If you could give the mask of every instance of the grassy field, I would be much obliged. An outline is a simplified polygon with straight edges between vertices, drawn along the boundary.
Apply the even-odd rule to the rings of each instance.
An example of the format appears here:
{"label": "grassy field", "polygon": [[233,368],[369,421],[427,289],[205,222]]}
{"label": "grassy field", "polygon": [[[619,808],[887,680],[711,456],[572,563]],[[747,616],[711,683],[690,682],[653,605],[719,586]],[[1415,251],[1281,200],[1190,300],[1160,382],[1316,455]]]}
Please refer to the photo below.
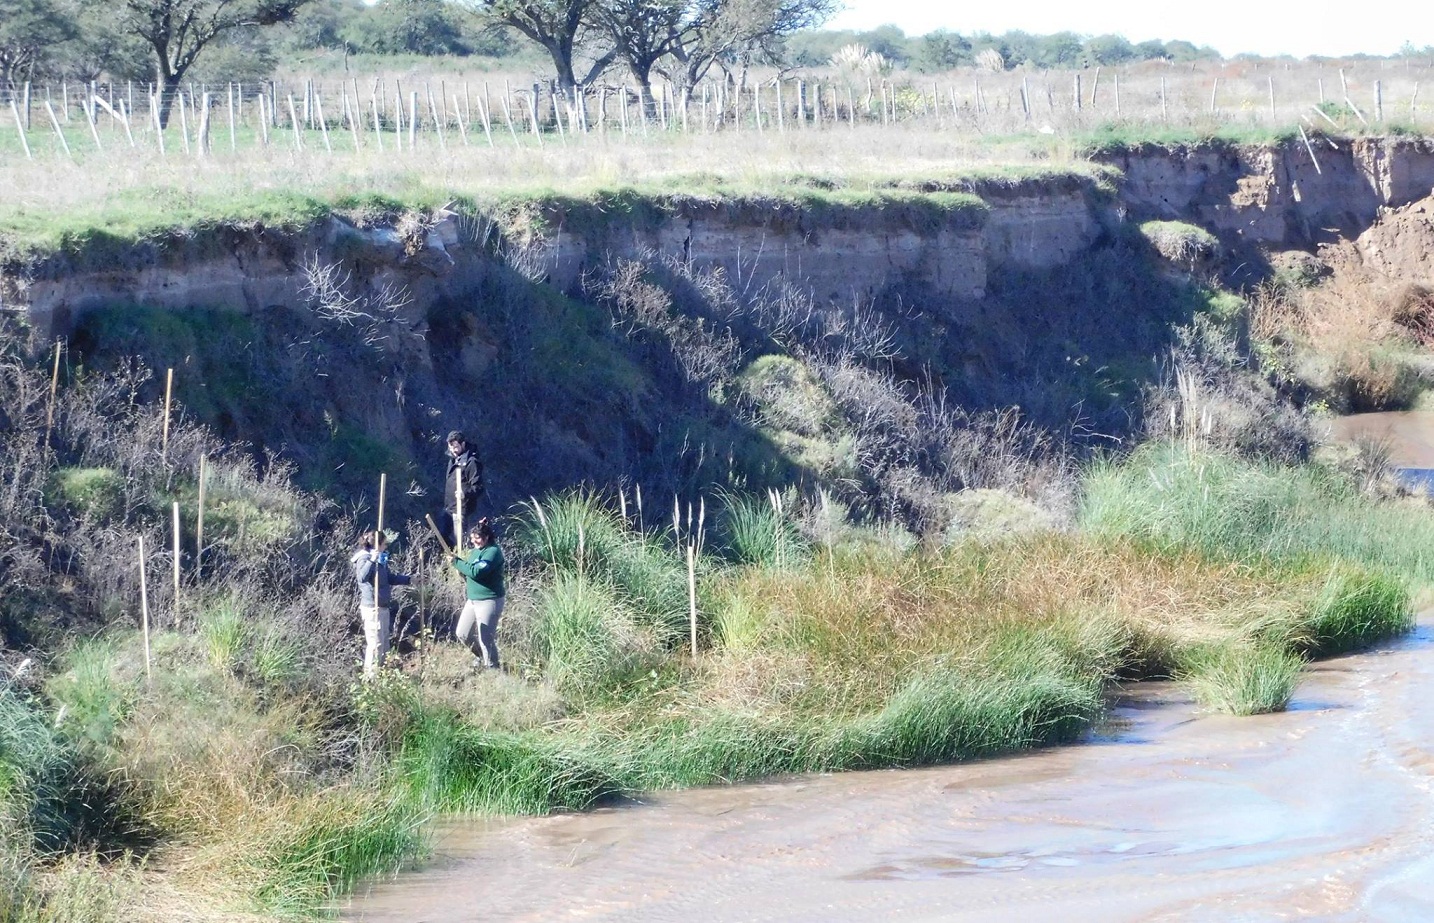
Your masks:
{"label": "grassy field", "polygon": [[[603,188],[776,192],[805,177],[859,191],[908,179],[1079,171],[1091,152],[1125,145],[1192,143],[1210,139],[1255,143],[1297,138],[1297,127],[1340,134],[1420,133],[1429,113],[1414,91],[1427,66],[1374,61],[1329,63],[1229,62],[1177,68],[1149,63],[1101,72],[954,72],[927,79],[898,74],[869,102],[864,79],[850,88],[837,73],[810,73],[827,96],[824,122],[799,121],[793,86],[780,127],[775,120],[775,88],[765,83],[760,131],[754,95],[719,127],[712,93],[706,110],[695,96],[684,128],[679,118],[642,123],[634,110],[624,131],[616,109],[560,129],[550,108],[533,124],[519,93],[512,98],[512,130],[500,115],[501,84],[407,74],[400,88],[424,96],[414,134],[396,123],[393,98],[387,99],[378,134],[373,129],[369,86],[362,87],[366,123],[345,121],[340,94],[353,98],[352,83],[319,80],[314,86],[327,101],[325,132],[302,116],[302,83],[279,88],[280,116],[273,127],[262,130],[253,94],[229,129],[226,88],[213,88],[208,150],[200,151],[197,113],[172,122],[162,141],[140,109],[129,130],[102,112],[93,133],[75,99],[57,134],[39,95],[23,140],[8,112],[0,120],[0,232],[12,254],[41,250],[94,228],[133,235],[227,218],[243,221],[299,220],[315,206],[376,197],[421,208],[464,198],[478,200],[546,193],[583,197]],[[451,97],[440,112],[425,105],[428,91]],[[287,109],[289,90],[298,94],[297,128]],[[1385,107],[1379,120],[1372,101],[1376,82]],[[483,97],[491,110],[487,133],[479,116]]]}

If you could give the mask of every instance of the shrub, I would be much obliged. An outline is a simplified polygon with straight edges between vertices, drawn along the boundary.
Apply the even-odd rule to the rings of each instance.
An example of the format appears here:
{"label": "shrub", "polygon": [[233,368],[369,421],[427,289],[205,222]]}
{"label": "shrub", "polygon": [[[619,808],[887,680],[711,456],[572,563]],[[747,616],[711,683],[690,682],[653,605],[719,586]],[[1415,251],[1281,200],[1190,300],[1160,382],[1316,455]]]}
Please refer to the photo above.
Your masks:
{"label": "shrub", "polygon": [[125,506],[125,485],[123,476],[113,469],[105,467],[79,467],[75,468],[63,468],[55,473],[54,482],[58,499],[64,506],[95,521],[105,521],[117,519],[123,514]]}

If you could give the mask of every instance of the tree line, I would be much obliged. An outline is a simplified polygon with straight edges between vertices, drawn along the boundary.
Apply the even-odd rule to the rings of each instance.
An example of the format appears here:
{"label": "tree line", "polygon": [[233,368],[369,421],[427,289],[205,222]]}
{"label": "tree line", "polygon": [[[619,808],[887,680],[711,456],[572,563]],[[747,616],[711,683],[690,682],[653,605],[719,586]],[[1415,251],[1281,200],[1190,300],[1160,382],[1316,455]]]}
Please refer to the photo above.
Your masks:
{"label": "tree line", "polygon": [[866,71],[904,69],[933,74],[969,65],[991,69],[1088,67],[1157,59],[1179,62],[1220,58],[1216,51],[1184,41],[1131,42],[1119,35],[1082,36],[1068,31],[1040,36],[1023,32],[959,34],[945,29],[910,37],[894,25],[863,32],[821,29],[837,8],[838,0],[381,0],[372,4],[357,0],[0,0],[0,94],[12,95],[22,83],[108,80],[153,83],[166,118],[172,97],[184,80],[258,82],[284,64],[296,70],[320,56],[355,54],[510,58],[513,67],[545,74],[562,94],[602,81],[633,81],[646,107],[654,107],[653,79],[664,79],[680,98],[714,72],[743,84],[751,67],[806,68],[838,64],[858,53]]}

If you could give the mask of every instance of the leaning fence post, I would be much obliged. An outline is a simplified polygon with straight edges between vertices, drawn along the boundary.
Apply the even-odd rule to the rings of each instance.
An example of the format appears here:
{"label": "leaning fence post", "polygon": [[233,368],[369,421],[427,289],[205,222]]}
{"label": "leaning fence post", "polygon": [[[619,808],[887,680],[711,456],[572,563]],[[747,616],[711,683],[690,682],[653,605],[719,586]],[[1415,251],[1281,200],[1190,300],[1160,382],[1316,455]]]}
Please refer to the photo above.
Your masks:
{"label": "leaning fence post", "polygon": [[27,140],[24,122],[20,114],[19,109],[13,97],[10,101],[10,107],[12,112],[23,149],[27,160],[32,160],[33,156]]}

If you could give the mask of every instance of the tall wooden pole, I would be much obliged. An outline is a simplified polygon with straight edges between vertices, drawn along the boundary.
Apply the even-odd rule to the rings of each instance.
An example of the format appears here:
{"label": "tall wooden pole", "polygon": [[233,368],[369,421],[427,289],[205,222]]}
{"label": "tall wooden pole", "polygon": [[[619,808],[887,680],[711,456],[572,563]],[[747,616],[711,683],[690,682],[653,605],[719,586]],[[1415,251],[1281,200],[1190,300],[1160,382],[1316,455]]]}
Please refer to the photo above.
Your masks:
{"label": "tall wooden pole", "polygon": [[[379,542],[383,534],[383,522],[385,509],[386,489],[386,473],[381,473],[379,490],[377,526],[374,538],[374,554],[379,555]],[[374,575],[374,602],[375,608],[379,608],[379,570],[376,565]]]}

